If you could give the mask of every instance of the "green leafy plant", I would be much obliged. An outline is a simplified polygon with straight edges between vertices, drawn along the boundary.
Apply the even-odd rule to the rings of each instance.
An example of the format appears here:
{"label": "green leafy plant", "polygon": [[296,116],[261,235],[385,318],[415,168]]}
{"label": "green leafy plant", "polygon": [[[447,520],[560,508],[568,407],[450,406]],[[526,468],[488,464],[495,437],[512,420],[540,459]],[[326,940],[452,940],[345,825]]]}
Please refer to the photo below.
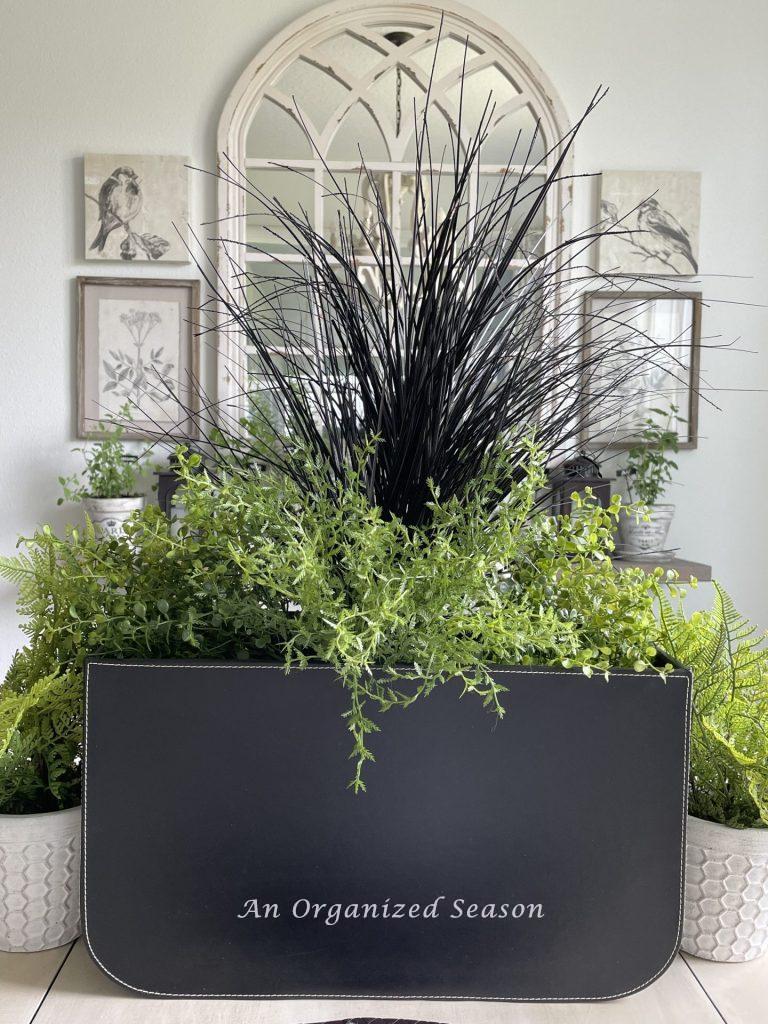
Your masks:
{"label": "green leafy plant", "polygon": [[0,814],[47,812],[76,805],[80,799],[80,759],[82,720],[79,697],[80,681],[78,673],[72,669],[60,671],[40,649],[26,648],[15,655],[0,691]]}
{"label": "green leafy plant", "polygon": [[92,446],[72,449],[82,455],[85,463],[84,472],[66,477],[58,477],[64,493],[57,503],[62,504],[65,500],[76,502],[88,497],[105,499],[136,496],[137,484],[142,472],[142,457],[133,455],[126,451],[123,440],[124,426],[113,422],[108,425],[99,424],[97,440]]}
{"label": "green leafy plant", "polygon": [[655,658],[654,580],[638,569],[617,573],[609,561],[620,499],[604,510],[589,495],[575,496],[578,516],[553,518],[537,508],[537,495],[544,481],[543,455],[530,445],[523,476],[502,501],[498,489],[510,479],[509,455],[500,451],[487,461],[481,477],[462,495],[444,499],[433,487],[428,525],[411,526],[372,503],[361,475],[351,470],[343,485],[307,458],[306,473],[316,477],[311,489],[272,473],[233,472],[214,481],[201,466],[199,456],[178,455],[185,519],[173,525],[153,506],[134,518],[124,537],[97,539],[92,530],[70,530],[63,540],[45,528],[27,541],[18,557],[0,562],[0,572],[21,582],[20,604],[31,651],[40,663],[40,679],[54,669],[76,681],[87,653],[112,656],[275,658],[290,666],[321,660],[335,666],[350,696],[346,722],[352,738],[353,789],[364,790],[363,766],[373,758],[371,708],[405,707],[452,678],[499,717],[505,713],[504,689],[487,668],[495,664],[547,664],[605,673],[612,667],[647,668]]}
{"label": "green leafy plant", "polygon": [[680,607],[673,607],[666,595],[659,593],[659,645],[671,656],[693,669],[694,679],[689,810],[692,815],[733,827],[768,827],[768,650],[765,645],[768,634],[762,635],[738,612],[726,591],[715,582],[715,602],[710,612],[693,612],[688,618]]}
{"label": "green leafy plant", "polygon": [[644,427],[639,436],[639,443],[629,449],[625,466],[618,469],[617,475],[625,478],[630,502],[640,501],[643,505],[651,506],[657,503],[678,466],[668,453],[678,453],[679,441],[675,425],[678,421],[676,406],[665,409],[654,408],[644,422]]}

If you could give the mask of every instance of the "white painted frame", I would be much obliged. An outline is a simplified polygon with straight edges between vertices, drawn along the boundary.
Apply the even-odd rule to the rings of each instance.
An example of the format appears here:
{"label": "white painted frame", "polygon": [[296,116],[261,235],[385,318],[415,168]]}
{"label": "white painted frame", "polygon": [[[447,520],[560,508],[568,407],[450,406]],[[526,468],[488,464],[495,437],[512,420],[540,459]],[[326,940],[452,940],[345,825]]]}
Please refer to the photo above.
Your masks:
{"label": "white painted frame", "polygon": [[[333,0],[291,23],[273,38],[250,63],[239,78],[222,111],[217,138],[218,154],[225,155],[239,168],[273,166],[276,158],[247,159],[246,146],[248,130],[259,105],[266,94],[293,115],[291,98],[283,96],[270,84],[304,53],[321,42],[349,28],[350,22],[369,13],[384,22],[423,18],[434,23],[444,16],[444,30],[465,36],[482,47],[485,53],[467,63],[468,72],[477,60],[501,65],[522,91],[518,107],[528,104],[540,123],[548,147],[568,133],[570,125],[565,109],[551,81],[524,48],[496,23],[463,4],[447,0],[436,3],[396,0],[381,4],[368,0]],[[235,417],[243,414],[242,395],[247,384],[247,371],[237,342],[224,332],[217,339],[217,397]],[[220,179],[218,186],[218,218],[227,222],[227,236],[237,247],[245,245],[244,193],[236,185]],[[546,216],[548,246],[557,244],[565,235],[570,188],[560,182],[548,197]],[[224,245],[219,243],[216,265],[225,287],[233,287],[232,266]],[[402,162],[395,160],[380,166],[376,161],[366,162],[371,170],[385,169],[393,171],[393,192],[402,171],[410,169]],[[345,109],[361,95],[356,88],[328,120],[339,125]],[[385,136],[391,157],[405,142]],[[321,152],[327,153],[329,128],[318,134]],[[482,164],[479,173],[502,169]],[[495,121],[510,111],[503,107],[496,112]],[[569,172],[572,160],[570,153],[562,173]],[[447,99],[442,93],[435,101],[440,108]],[[410,44],[406,43],[395,51],[402,56]],[[256,261],[267,258],[253,253],[247,259]],[[290,160],[291,166],[302,166],[302,160]],[[316,170],[316,161],[305,162]],[[543,168],[549,171],[553,158]],[[354,85],[366,85],[363,79]]]}

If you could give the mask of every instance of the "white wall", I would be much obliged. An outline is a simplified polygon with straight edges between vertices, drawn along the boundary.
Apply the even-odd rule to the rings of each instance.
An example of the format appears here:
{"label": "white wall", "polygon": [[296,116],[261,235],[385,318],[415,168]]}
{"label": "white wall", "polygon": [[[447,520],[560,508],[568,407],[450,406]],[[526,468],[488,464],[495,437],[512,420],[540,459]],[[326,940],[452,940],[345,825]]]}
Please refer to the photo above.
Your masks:
{"label": "white wall", "polygon": [[[190,275],[190,267],[96,264],[82,261],[82,154],[86,152],[187,153],[198,166],[213,166],[218,115],[239,73],[261,46],[286,23],[314,7],[313,0],[7,0],[0,0],[0,103],[2,246],[2,357],[0,369],[0,552],[11,552],[17,536],[46,520],[61,526],[67,511],[56,508],[57,477],[78,465],[69,451],[75,439],[75,276],[90,273]],[[692,169],[702,171],[701,264],[704,276],[704,295],[726,302],[765,303],[768,296],[768,60],[768,5],[759,0],[489,0],[474,0],[474,6],[515,35],[551,77],[573,120],[600,82],[612,90],[581,135],[576,156],[578,168]],[[710,562],[746,612],[768,627],[768,546],[766,542],[768,403],[765,393],[726,390],[713,397],[723,412],[704,406],[699,420],[703,440],[697,452],[682,453],[673,541],[691,558]],[[768,311],[748,306],[715,304],[705,311],[704,334],[734,338],[757,355],[710,353],[702,361],[711,383],[721,389],[768,388]],[[18,640],[11,587],[0,586],[0,669],[6,665]],[[214,183],[199,176],[193,182],[192,220],[197,223],[214,216]],[[576,199],[577,216],[591,214],[592,186],[585,184]]]}

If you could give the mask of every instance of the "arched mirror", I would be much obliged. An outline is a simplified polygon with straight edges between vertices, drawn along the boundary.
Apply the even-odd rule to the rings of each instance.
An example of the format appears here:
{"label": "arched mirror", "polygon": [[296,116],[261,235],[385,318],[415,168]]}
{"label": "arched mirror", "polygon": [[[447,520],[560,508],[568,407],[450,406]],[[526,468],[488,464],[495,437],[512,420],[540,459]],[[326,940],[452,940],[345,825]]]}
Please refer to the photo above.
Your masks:
{"label": "arched mirror", "polygon": [[[501,174],[520,174],[521,165],[507,163],[516,139],[516,153],[543,178],[554,159],[548,152],[569,128],[553,88],[525,52],[504,32],[467,8],[419,3],[361,4],[333,4],[318,10],[288,28],[259,55],[242,76],[223,112],[219,136],[219,150],[259,188],[294,210],[303,210],[330,239],[334,238],[335,211],[328,170],[354,191],[362,154],[382,196],[402,252],[410,251],[409,223],[415,189],[416,121],[421,116],[431,79],[429,117],[433,200],[439,217],[439,176],[450,168],[452,137],[464,142],[476,129],[490,99],[493,109],[488,136],[473,172],[475,203],[497,187]],[[298,258],[270,233],[270,220],[260,215],[256,203],[244,209],[243,191],[222,181],[219,196],[219,217],[226,220],[228,237],[254,247],[242,258],[264,277],[285,275],[284,264]],[[242,393],[250,372],[247,359],[225,337],[220,343],[222,371],[218,385],[224,396]],[[556,242],[563,230],[562,213],[565,198],[557,188],[529,231],[531,248],[546,232],[548,245]],[[231,269],[224,250],[218,266],[226,281]],[[363,186],[359,202],[367,201]]]}

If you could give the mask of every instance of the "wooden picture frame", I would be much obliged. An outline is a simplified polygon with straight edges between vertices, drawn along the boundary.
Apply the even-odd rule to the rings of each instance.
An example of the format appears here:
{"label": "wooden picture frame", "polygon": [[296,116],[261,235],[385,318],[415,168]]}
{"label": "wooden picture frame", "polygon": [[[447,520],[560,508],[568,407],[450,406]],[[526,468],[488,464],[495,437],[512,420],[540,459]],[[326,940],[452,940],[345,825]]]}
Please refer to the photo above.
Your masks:
{"label": "wooden picture frame", "polygon": [[[78,302],[78,436],[85,439],[98,436],[98,427],[112,416],[124,420],[119,411],[127,405],[132,409],[132,423],[123,433],[126,438],[146,438],[165,431],[181,440],[198,436],[196,419],[199,371],[199,344],[195,332],[194,312],[200,308],[200,282],[192,279],[98,277],[77,277]],[[163,379],[171,385],[173,394],[160,384]]]}
{"label": "wooden picture frame", "polygon": [[[622,327],[621,304],[640,310],[645,303],[649,307],[658,302],[690,303],[690,309],[681,308],[677,323],[686,324],[682,332],[660,340],[668,345],[675,344],[677,352],[676,356],[687,369],[687,382],[684,388],[679,375],[667,374],[669,383],[668,394],[659,387],[660,379],[653,382],[654,386],[645,390],[649,401],[643,402],[642,377],[633,376],[626,397],[627,416],[620,437],[616,438],[617,428],[615,415],[610,427],[600,430],[592,410],[588,380],[584,383],[585,423],[590,424],[582,429],[582,441],[585,447],[615,450],[626,450],[639,444],[639,431],[649,410],[663,402],[677,406],[680,426],[678,446],[681,450],[697,448],[698,442],[698,412],[702,297],[700,292],[671,290],[647,291],[620,291],[598,290],[585,293],[583,308],[584,326],[582,357],[585,365],[589,355],[591,334],[594,329],[596,303],[609,304],[617,314],[617,324]],[[664,369],[656,366],[653,375],[659,379]],[[622,341],[617,332],[617,346]],[[628,331],[631,321],[626,320]]]}

